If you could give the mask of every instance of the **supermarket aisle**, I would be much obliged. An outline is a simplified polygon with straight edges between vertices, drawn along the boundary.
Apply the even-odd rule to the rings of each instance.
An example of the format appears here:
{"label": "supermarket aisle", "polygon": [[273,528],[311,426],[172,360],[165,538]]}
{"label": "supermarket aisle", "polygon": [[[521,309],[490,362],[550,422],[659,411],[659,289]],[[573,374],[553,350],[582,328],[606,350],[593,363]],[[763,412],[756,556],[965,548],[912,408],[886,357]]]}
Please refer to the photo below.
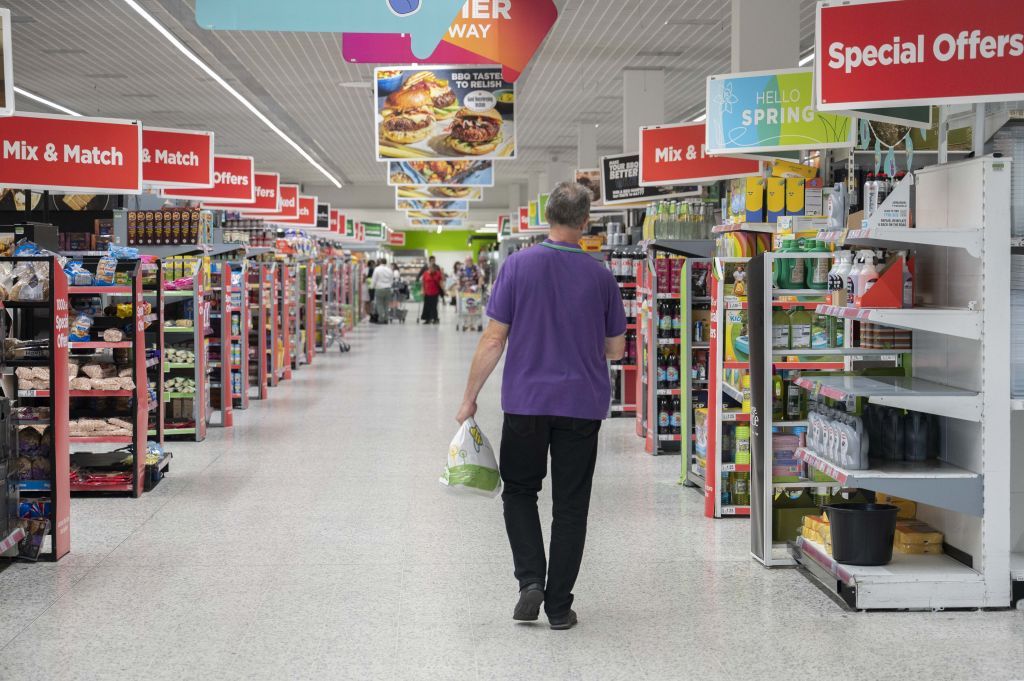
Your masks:
{"label": "supermarket aisle", "polygon": [[[15,565],[0,573],[0,679],[86,679],[683,679],[792,678],[826,669],[832,678],[1020,679],[1024,665],[1024,612],[855,614],[842,611],[794,570],[761,570],[748,556],[746,522],[704,520],[698,493],[675,486],[680,460],[644,456],[627,420],[608,422],[598,467],[588,551],[577,593],[581,625],[570,633],[511,623],[515,589],[497,501],[447,496],[437,484],[475,334],[456,334],[448,320],[440,327],[371,327],[357,333],[352,354],[323,356],[273,392],[272,400],[237,415],[234,431],[214,431],[206,444],[175,444],[172,476],[143,499],[75,499],[73,510],[73,554],[58,565]],[[492,436],[500,432],[496,381],[482,399],[480,424]]]}

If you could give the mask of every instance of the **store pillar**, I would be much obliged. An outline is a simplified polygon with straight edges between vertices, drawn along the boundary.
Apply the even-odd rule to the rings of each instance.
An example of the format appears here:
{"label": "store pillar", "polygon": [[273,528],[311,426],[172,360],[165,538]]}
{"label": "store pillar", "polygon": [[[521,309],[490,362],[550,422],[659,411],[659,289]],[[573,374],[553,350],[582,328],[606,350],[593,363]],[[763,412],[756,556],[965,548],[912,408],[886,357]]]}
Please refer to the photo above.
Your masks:
{"label": "store pillar", "polygon": [[623,77],[623,153],[627,154],[639,152],[639,128],[645,126],[665,124],[664,89],[665,81],[664,70],[624,69],[622,73]]}

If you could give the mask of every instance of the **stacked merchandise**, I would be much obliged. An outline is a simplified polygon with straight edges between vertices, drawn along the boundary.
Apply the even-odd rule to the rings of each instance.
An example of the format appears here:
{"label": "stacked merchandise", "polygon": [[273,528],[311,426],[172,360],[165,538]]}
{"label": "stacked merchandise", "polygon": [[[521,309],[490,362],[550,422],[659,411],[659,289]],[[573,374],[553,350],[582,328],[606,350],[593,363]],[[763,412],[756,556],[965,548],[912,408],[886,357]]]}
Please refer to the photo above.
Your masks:
{"label": "stacked merchandise", "polygon": [[611,363],[613,387],[613,394],[611,410],[613,414],[629,415],[636,413],[637,325],[637,319],[639,315],[639,303],[637,287],[637,270],[641,265],[644,253],[638,249],[616,249],[607,252],[609,269],[618,283],[627,322],[625,338],[625,353],[623,358]]}
{"label": "stacked merchandise", "polygon": [[201,238],[208,228],[209,212],[204,212],[197,209],[193,210],[172,208],[162,210],[138,211],[127,211],[127,228],[128,246],[159,246],[193,244],[202,243]]}
{"label": "stacked merchandise", "polygon": [[715,206],[713,202],[697,199],[687,199],[683,200],[667,200],[649,204],[646,210],[643,229],[643,239],[648,240],[702,240],[711,238],[711,230],[715,223]]}
{"label": "stacked merchandise", "polygon": [[245,218],[232,216],[227,218],[223,224],[223,243],[228,244],[242,244],[252,247],[269,248],[273,247],[277,237],[276,229],[265,224],[262,219]]}
{"label": "stacked merchandise", "polygon": [[[206,416],[206,387],[204,369],[207,361],[205,340],[206,320],[209,316],[209,302],[205,299],[207,275],[202,260],[189,256],[178,256],[163,260],[163,286],[162,297],[164,309],[162,381],[164,417],[163,436],[183,436],[199,441],[205,438]],[[178,386],[191,386],[192,390],[179,390]]]}

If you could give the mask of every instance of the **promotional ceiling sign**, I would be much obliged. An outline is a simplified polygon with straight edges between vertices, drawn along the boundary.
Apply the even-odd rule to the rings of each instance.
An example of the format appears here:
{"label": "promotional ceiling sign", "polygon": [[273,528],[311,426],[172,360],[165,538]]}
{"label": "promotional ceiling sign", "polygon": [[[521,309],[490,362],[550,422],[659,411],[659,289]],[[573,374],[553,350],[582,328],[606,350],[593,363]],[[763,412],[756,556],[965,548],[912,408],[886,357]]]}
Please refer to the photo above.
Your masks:
{"label": "promotional ceiling sign", "polygon": [[423,200],[446,199],[459,199],[467,201],[481,201],[483,197],[483,188],[479,187],[455,186],[423,186],[419,187],[413,186],[397,186],[396,191],[396,199],[418,199]]}
{"label": "promotional ceiling sign", "polygon": [[530,207],[529,205],[524,207],[519,207],[518,226],[516,233],[534,233],[547,231],[547,226],[539,227],[531,224]]}
{"label": "promotional ceiling sign", "polygon": [[530,227],[539,227],[541,222],[538,209],[538,201],[528,201],[528,223]]}
{"label": "promotional ceiling sign", "polygon": [[640,162],[638,153],[626,155],[606,156],[602,158],[601,180],[604,205],[615,205],[635,203],[641,204],[656,200],[700,195],[700,187],[681,185],[649,186],[640,186]]}
{"label": "promotional ceiling sign", "polygon": [[559,15],[553,0],[467,0],[442,40],[428,58],[414,55],[409,35],[392,34],[345,33],[342,37],[343,58],[348,62],[367,63],[485,64],[502,64],[505,81],[515,82],[545,38]]}
{"label": "promotional ceiling sign", "polygon": [[469,215],[467,211],[460,211],[443,210],[439,211],[405,211],[406,217],[412,219],[418,218],[425,219],[468,219]]}
{"label": "promotional ceiling sign", "polygon": [[300,195],[297,200],[298,210],[298,217],[293,219],[269,218],[264,218],[265,220],[295,227],[317,227],[317,196],[312,196]]}
{"label": "promotional ceiling sign", "polygon": [[141,190],[142,167],[142,125],[135,121],[40,114],[17,114],[0,118],[0,187],[99,193],[137,193]]}
{"label": "promotional ceiling sign", "polygon": [[502,79],[500,68],[491,66],[441,67],[429,70],[401,66],[375,69],[376,137],[377,160],[467,160],[515,158],[516,153],[514,85]]}
{"label": "promotional ceiling sign", "polygon": [[406,242],[406,237],[405,232],[389,232],[387,239],[388,244],[394,246],[405,246]]}
{"label": "promotional ceiling sign", "polygon": [[[299,214],[298,209],[299,185],[278,184],[278,210],[274,211],[266,210],[257,210],[242,206],[231,207],[250,217],[263,219],[267,221],[282,220],[292,220],[297,219]],[[265,174],[257,173],[257,177]]]}
{"label": "promotional ceiling sign", "polygon": [[[360,2],[342,2],[338,0],[294,0],[284,3],[279,0],[196,0],[195,12],[197,24],[202,28],[220,30],[241,30],[279,32],[283,31],[341,33],[350,32],[369,33],[406,34],[411,36],[411,47],[417,61],[429,57],[435,50],[459,12],[464,0],[367,0]],[[503,4],[505,0],[488,0],[497,4]],[[479,5],[485,4],[480,0],[472,0]]]}
{"label": "promotional ceiling sign", "polygon": [[707,154],[736,154],[746,152],[768,152],[853,147],[856,141],[856,128],[852,119],[844,115],[821,113],[815,109],[812,68],[767,71],[710,76],[707,80],[706,113],[706,134]]}
{"label": "promotional ceiling sign", "polygon": [[361,222],[365,240],[383,240],[385,236],[386,227],[381,223],[365,222]]}
{"label": "promotional ceiling sign", "polygon": [[459,219],[409,219],[409,225],[415,227],[424,227],[429,229],[448,228],[462,228],[465,226],[463,220]]}
{"label": "promotional ceiling sign", "polygon": [[600,169],[576,169],[574,177],[576,183],[580,184],[589,190],[592,206],[601,205],[602,199],[601,174]]}
{"label": "promotional ceiling sign", "polygon": [[333,209],[330,211],[329,222],[329,227],[330,231],[339,234],[343,233],[342,225],[345,221],[344,216],[340,214],[340,210]]}
{"label": "promotional ceiling sign", "polygon": [[987,0],[966,3],[949,0],[905,0],[869,2],[820,2],[817,7],[815,77],[818,109],[831,111],[865,107],[987,102],[1024,99],[1024,15],[1019,1]]}
{"label": "promotional ceiling sign", "polygon": [[13,70],[12,63],[11,32],[10,9],[0,9],[0,116],[11,116],[14,112]]}
{"label": "promotional ceiling sign", "polygon": [[705,123],[686,123],[673,125],[640,127],[640,186],[677,185],[683,183],[706,183],[721,180],[761,174],[761,163],[755,160],[725,156],[713,156],[705,152]]}
{"label": "promotional ceiling sign", "polygon": [[330,203],[318,203],[316,207],[316,228],[330,229],[331,215]]}
{"label": "promotional ceiling sign", "polygon": [[513,225],[512,216],[504,214],[498,216],[497,222],[499,235],[503,237],[511,236],[513,232]]}
{"label": "promotional ceiling sign", "polygon": [[425,211],[442,210],[465,211],[469,211],[469,202],[465,200],[432,200],[410,199],[402,199],[396,197],[396,210],[418,210]]}
{"label": "promotional ceiling sign", "polygon": [[494,185],[494,167],[492,161],[425,161],[389,162],[388,184],[394,186],[469,186],[490,187]]}
{"label": "promotional ceiling sign", "polygon": [[256,172],[254,176],[255,189],[254,194],[255,200],[250,203],[234,203],[224,204],[213,202],[203,202],[204,208],[235,210],[245,213],[255,213],[280,212],[282,208],[281,204],[279,174]]}
{"label": "promotional ceiling sign", "polygon": [[211,188],[173,189],[163,189],[162,194],[165,198],[199,200],[215,200],[219,203],[228,204],[245,204],[255,202],[254,159],[250,156],[214,155],[214,183]]}
{"label": "promotional ceiling sign", "polygon": [[355,223],[353,219],[345,219],[344,224],[344,236],[349,239],[354,239],[356,235]]}
{"label": "promotional ceiling sign", "polygon": [[142,138],[143,185],[182,188],[208,188],[214,184],[214,132],[206,132],[143,127]]}

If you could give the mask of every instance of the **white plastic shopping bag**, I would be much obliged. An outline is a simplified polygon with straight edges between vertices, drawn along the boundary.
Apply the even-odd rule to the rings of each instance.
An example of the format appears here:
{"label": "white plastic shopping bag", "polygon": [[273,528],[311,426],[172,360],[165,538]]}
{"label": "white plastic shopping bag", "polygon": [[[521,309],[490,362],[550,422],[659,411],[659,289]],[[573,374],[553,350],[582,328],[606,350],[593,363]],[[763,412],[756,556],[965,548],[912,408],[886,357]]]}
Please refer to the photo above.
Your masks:
{"label": "white plastic shopping bag", "polygon": [[492,446],[472,417],[462,423],[450,445],[445,470],[439,481],[451,489],[494,497],[501,492],[501,481],[497,463]]}

